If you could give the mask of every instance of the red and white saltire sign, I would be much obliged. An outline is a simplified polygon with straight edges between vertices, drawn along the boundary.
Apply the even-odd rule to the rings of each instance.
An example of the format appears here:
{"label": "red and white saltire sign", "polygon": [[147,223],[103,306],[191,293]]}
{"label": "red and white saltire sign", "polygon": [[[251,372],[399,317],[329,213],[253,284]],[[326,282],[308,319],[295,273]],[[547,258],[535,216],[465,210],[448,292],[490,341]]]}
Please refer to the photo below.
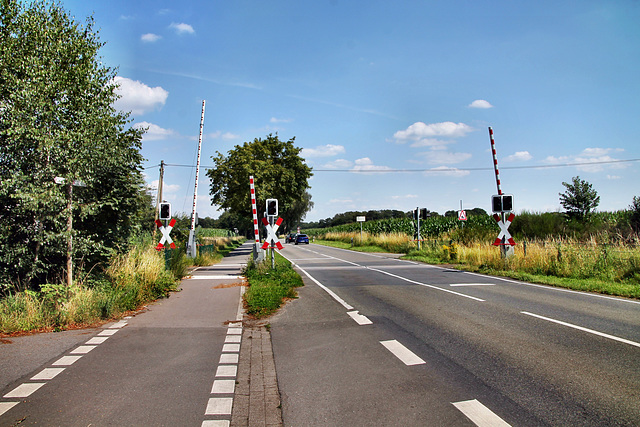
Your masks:
{"label": "red and white saltire sign", "polygon": [[464,210],[460,210],[458,213],[458,219],[461,221],[466,221],[467,219],[466,211]]}
{"label": "red and white saltire sign", "polygon": [[506,221],[503,223],[501,218],[498,214],[494,214],[493,217],[496,220],[501,231],[496,239],[493,244],[497,246],[502,245],[503,238],[508,243],[504,243],[504,245],[508,245],[515,246],[515,242],[513,238],[507,230],[515,216],[512,212],[508,217]]}
{"label": "red and white saltire sign", "polygon": [[171,250],[177,248],[170,236],[171,231],[176,222],[176,221],[173,217],[166,228],[165,228],[160,220],[156,220],[156,225],[158,226],[159,230],[162,234],[162,237],[157,247],[156,248],[158,251],[164,248],[164,242],[169,242]]}
{"label": "red and white saltire sign", "polygon": [[278,250],[284,249],[277,236],[276,232],[279,227],[283,221],[283,219],[279,217],[272,228],[266,218],[262,218],[262,221],[267,230],[268,234],[267,238],[262,246],[262,249],[266,249],[269,248],[269,242],[274,241],[276,246]]}

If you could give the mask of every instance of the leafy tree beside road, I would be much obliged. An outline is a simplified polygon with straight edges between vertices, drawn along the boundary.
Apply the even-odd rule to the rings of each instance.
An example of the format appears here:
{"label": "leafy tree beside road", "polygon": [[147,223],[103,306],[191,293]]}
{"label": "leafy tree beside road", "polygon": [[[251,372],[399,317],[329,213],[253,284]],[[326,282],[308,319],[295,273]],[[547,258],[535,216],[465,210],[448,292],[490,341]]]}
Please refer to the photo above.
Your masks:
{"label": "leafy tree beside road", "polygon": [[572,183],[563,182],[562,185],[566,187],[565,193],[559,193],[561,206],[562,205],[570,217],[581,220],[589,217],[591,213],[599,204],[600,198],[597,193],[593,188],[591,184],[582,179],[578,176],[572,178]]}
{"label": "leafy tree beside road", "polygon": [[235,226],[242,231],[253,230],[250,193],[249,188],[249,177],[253,175],[256,183],[256,199],[259,218],[264,211],[266,199],[274,198],[279,200],[279,216],[283,218],[284,223],[278,231],[286,231],[295,226],[312,207],[311,197],[307,191],[310,187],[308,181],[312,174],[312,170],[300,156],[301,148],[294,146],[295,138],[282,142],[278,137],[270,134],[265,139],[257,138],[250,142],[245,142],[242,146],[238,145],[225,156],[219,152],[212,158],[215,166],[206,173],[211,180],[210,193],[212,198],[211,203],[242,219],[242,223]]}
{"label": "leafy tree beside road", "polygon": [[99,264],[104,264],[117,248],[124,248],[130,236],[137,231],[151,208],[141,172],[142,157],[140,153],[142,131],[128,127],[128,114],[118,112],[111,106],[117,97],[113,80],[116,72],[102,64],[97,52],[104,45],[97,38],[91,17],[82,26],[57,4],[44,1],[28,2],[26,6],[15,0],[0,0],[0,283],[9,283],[18,288],[36,287],[40,284],[64,281],[71,285],[74,273],[91,271]]}

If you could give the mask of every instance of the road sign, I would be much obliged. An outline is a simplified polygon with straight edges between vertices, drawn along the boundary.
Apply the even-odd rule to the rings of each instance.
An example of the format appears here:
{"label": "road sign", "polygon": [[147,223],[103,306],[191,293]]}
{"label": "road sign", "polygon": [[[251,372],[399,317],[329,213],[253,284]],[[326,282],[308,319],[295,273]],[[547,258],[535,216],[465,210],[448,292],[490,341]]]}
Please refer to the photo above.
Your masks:
{"label": "road sign", "polygon": [[283,219],[279,217],[273,226],[268,222],[266,218],[262,218],[262,222],[266,228],[268,235],[266,240],[261,249],[266,249],[270,247],[269,242],[274,241],[276,247],[280,250],[284,249],[277,236],[276,232],[279,227],[283,221]]}
{"label": "road sign", "polygon": [[162,238],[156,248],[158,251],[164,248],[164,243],[167,242],[170,244],[170,249],[175,249],[176,247],[175,243],[171,240],[170,233],[176,222],[175,218],[171,220],[166,228],[165,228],[160,220],[156,220],[156,224],[162,234]]}
{"label": "road sign", "polygon": [[467,221],[467,217],[466,212],[465,210],[460,210],[458,213],[458,219],[461,221]]}
{"label": "road sign", "polygon": [[357,216],[356,219],[357,222],[364,222],[366,221],[366,217],[364,216]]}
{"label": "road sign", "polygon": [[[504,245],[508,245],[515,246],[515,242],[513,238],[507,230],[515,216],[515,214],[511,213],[505,222],[503,222],[501,216],[497,214],[494,214],[493,217],[497,222],[501,230],[493,245],[497,246]],[[503,241],[508,242],[503,244]]]}

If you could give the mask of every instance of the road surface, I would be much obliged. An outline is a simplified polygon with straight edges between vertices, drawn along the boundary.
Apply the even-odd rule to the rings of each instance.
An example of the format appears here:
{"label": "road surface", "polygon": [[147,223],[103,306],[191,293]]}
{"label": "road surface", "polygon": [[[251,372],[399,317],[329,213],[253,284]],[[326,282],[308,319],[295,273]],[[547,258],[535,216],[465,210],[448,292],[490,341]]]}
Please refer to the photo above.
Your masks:
{"label": "road surface", "polygon": [[392,256],[358,253],[320,246],[287,244],[283,254],[297,265],[307,285],[300,289],[300,296],[271,320],[272,340],[285,425],[367,426],[372,425],[497,426],[570,425],[575,426],[640,425],[640,301],[586,294],[399,260]]}

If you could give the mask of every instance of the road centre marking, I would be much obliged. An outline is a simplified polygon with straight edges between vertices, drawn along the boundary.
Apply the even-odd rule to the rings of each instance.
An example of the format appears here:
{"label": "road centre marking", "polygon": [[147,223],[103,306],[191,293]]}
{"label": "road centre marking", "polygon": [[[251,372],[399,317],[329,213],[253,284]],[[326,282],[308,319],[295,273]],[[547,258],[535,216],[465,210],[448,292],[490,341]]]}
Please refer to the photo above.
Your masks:
{"label": "road centre marking", "polygon": [[523,311],[520,313],[530,316],[551,322],[565,326],[585,332],[630,345],[640,348],[640,343],[629,340],[611,335],[583,327],[565,322],[546,317],[528,312]]}
{"label": "road centre marking", "polygon": [[410,279],[381,270],[374,268],[366,267],[370,270],[379,272],[383,274],[391,276],[411,283],[441,291],[449,293],[481,302],[484,302],[485,300],[453,291],[447,289],[432,285],[420,282]]}
{"label": "road centre marking", "polygon": [[480,427],[509,427],[511,426],[477,400],[473,400],[451,403],[475,424]]}
{"label": "road centre marking", "polygon": [[365,316],[358,313],[360,312],[357,311],[353,311],[346,313],[360,325],[366,325],[373,324],[373,322]]}
{"label": "road centre marking", "polygon": [[425,364],[426,362],[399,342],[396,340],[389,340],[385,341],[379,341],[384,346],[393,354],[404,363],[409,366],[421,364]]}

